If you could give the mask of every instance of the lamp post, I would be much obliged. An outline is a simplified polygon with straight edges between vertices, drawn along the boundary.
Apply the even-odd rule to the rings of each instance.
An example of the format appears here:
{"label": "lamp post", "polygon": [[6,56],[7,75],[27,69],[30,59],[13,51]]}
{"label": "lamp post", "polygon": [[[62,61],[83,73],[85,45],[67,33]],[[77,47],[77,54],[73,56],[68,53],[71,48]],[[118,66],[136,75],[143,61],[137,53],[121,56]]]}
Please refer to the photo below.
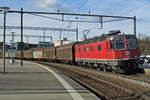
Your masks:
{"label": "lamp post", "polygon": [[3,66],[2,73],[5,74],[5,41],[6,27],[6,13],[8,12],[9,8],[10,7],[0,7],[0,9],[2,12],[4,16],[4,20],[3,29]]}

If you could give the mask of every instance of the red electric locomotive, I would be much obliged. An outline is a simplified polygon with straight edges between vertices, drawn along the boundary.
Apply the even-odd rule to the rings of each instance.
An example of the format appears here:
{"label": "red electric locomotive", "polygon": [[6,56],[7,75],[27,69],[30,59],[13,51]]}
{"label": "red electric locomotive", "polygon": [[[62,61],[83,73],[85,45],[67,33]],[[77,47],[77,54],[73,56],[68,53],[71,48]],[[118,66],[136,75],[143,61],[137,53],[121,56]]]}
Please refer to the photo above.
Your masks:
{"label": "red electric locomotive", "polygon": [[134,35],[130,35],[120,34],[120,31],[110,31],[110,33],[106,35],[106,34],[99,37],[91,38],[93,39],[88,39],[75,45],[75,62],[77,62],[79,64],[89,66],[94,66],[99,68],[103,70],[109,70],[113,72],[122,73],[131,72],[136,72],[138,69],[139,53],[140,55],[139,51],[136,37]]}

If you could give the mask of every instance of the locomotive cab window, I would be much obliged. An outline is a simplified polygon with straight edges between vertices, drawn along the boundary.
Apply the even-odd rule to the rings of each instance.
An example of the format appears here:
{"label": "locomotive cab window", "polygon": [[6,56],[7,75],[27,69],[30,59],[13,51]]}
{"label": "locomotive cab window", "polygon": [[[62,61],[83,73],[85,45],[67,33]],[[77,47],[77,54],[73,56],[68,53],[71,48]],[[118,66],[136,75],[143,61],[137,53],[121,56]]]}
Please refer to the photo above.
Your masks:
{"label": "locomotive cab window", "polygon": [[99,51],[101,51],[101,45],[97,45],[98,52]]}
{"label": "locomotive cab window", "polygon": [[93,49],[93,46],[90,46],[90,50],[92,53]]}
{"label": "locomotive cab window", "polygon": [[84,52],[86,52],[86,47],[83,48]]}
{"label": "locomotive cab window", "polygon": [[129,39],[128,42],[128,48],[131,49],[137,49],[137,40],[135,39]]}
{"label": "locomotive cab window", "polygon": [[115,40],[114,42],[115,46],[115,49],[120,50],[126,49],[125,48],[125,40]]}

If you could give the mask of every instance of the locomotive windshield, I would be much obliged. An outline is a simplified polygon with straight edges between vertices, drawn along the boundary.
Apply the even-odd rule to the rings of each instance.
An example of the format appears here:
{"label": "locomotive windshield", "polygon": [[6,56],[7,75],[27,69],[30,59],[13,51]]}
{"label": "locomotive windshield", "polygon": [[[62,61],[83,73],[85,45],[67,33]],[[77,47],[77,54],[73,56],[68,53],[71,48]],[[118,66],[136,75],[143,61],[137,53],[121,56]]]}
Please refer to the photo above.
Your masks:
{"label": "locomotive windshield", "polygon": [[125,49],[125,40],[113,40],[115,41],[111,42],[111,46],[112,48],[117,50],[121,50]]}
{"label": "locomotive windshield", "polygon": [[135,39],[129,39],[128,42],[128,48],[131,49],[137,49],[137,40]]}
{"label": "locomotive windshield", "polygon": [[120,50],[121,49],[125,49],[125,41],[123,40],[115,40],[115,49]]}

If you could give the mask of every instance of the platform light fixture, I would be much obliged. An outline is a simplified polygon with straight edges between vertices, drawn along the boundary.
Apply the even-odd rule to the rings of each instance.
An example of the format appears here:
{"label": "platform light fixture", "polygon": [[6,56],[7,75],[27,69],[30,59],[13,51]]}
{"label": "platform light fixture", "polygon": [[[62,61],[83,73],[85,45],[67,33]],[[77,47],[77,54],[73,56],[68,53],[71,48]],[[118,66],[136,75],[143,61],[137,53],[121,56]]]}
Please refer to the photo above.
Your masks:
{"label": "platform light fixture", "polygon": [[5,44],[5,40],[6,36],[5,38],[6,30],[6,15],[9,9],[9,7],[0,7],[0,11],[3,13],[4,17],[3,31],[3,64],[2,73],[5,74],[5,46],[6,48]]}

